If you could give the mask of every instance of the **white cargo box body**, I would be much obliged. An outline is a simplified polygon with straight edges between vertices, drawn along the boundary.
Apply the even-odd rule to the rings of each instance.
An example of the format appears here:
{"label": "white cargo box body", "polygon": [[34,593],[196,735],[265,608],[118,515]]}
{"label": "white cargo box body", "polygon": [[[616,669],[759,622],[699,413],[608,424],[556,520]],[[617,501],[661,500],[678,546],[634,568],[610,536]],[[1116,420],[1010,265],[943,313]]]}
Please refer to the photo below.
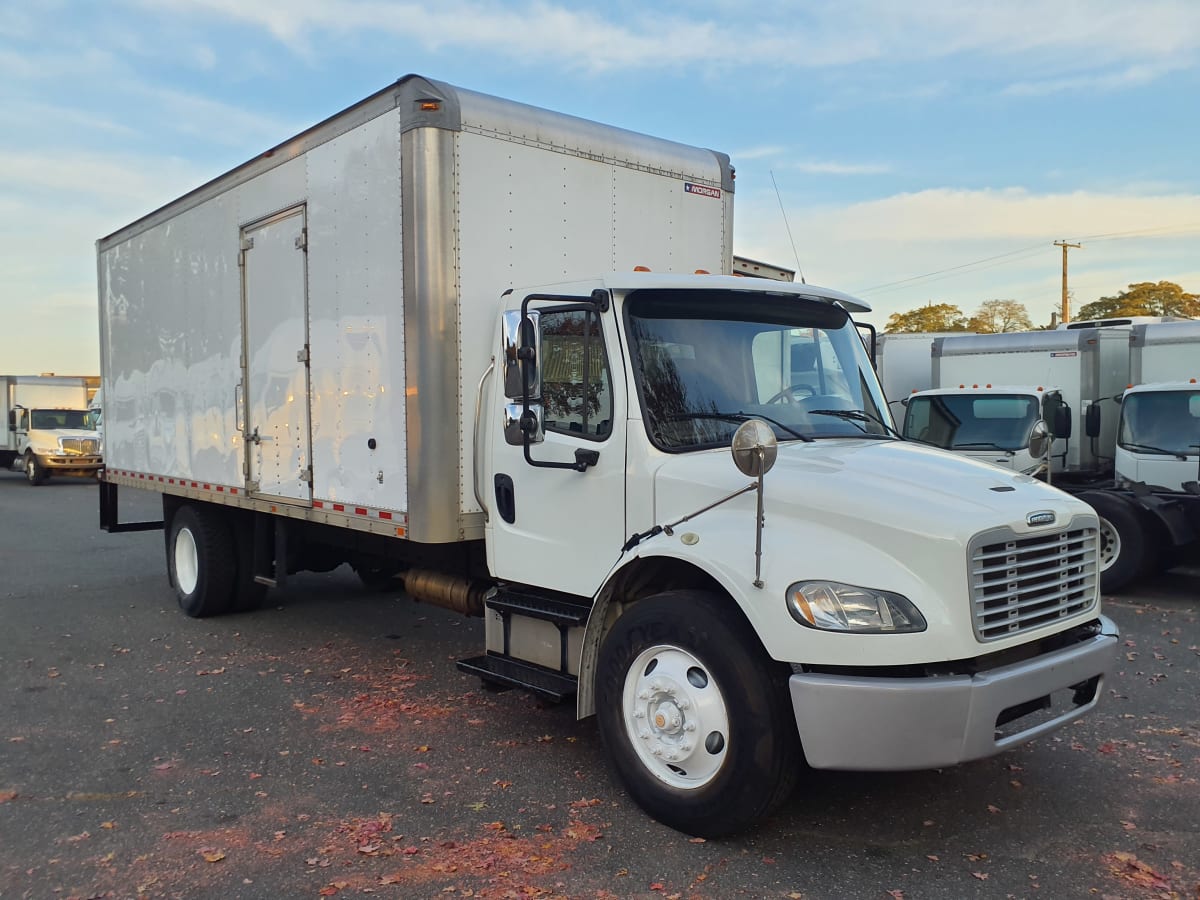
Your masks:
{"label": "white cargo box body", "polygon": [[1186,381],[1194,378],[1200,380],[1200,321],[1187,320],[1134,326],[1130,340],[1130,379],[1133,384]]}
{"label": "white cargo box body", "polygon": [[[1025,385],[1031,388],[1057,389],[1073,411],[1073,425],[1065,466],[1066,471],[1088,470],[1098,465],[1097,455],[1112,458],[1120,407],[1115,400],[1129,384],[1129,330],[1103,328],[954,336],[936,339],[932,350],[934,387],[945,388]],[[1094,444],[1085,434],[1085,419],[1088,408],[1099,403],[1101,431]]]}
{"label": "white cargo box body", "polygon": [[[934,386],[932,375],[932,345],[935,338],[949,336],[966,336],[967,332],[925,332],[921,333],[886,333],[879,336],[876,351],[876,367],[884,393],[890,405],[903,400],[916,391],[926,390]],[[903,410],[893,409],[894,414]]]}
{"label": "white cargo box body", "polygon": [[505,290],[515,283],[548,283],[645,265],[656,271],[730,271],[732,256],[732,173],[729,157],[410,76],[97,243],[108,480],[232,503],[424,541],[443,542],[482,537],[482,514],[472,490],[473,434],[477,387],[492,357],[491,341]]}

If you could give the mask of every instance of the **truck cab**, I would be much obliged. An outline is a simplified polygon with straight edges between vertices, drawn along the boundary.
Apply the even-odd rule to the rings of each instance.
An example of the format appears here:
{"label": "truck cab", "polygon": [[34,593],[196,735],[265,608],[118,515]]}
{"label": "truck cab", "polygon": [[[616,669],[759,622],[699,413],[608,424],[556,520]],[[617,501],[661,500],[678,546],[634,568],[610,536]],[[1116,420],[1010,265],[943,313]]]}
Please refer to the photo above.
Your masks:
{"label": "truck cab", "polygon": [[86,409],[36,408],[29,409],[18,406],[9,411],[9,428],[15,439],[15,450],[17,457],[21,458],[28,481],[34,485],[40,485],[52,475],[93,476],[102,465],[98,434],[95,428],[91,411]]}
{"label": "truck cab", "polygon": [[1054,465],[1061,469],[1071,431],[1070,408],[1065,405],[1058,389],[1041,387],[979,385],[968,387],[932,389],[915,393],[907,399],[903,431],[905,438],[948,450],[1022,474],[1044,477]]}
{"label": "truck cab", "polygon": [[1187,484],[1196,485],[1200,480],[1200,385],[1193,379],[1186,382],[1135,385],[1126,391],[1123,398],[1117,442],[1115,469],[1118,484],[1143,484],[1162,491],[1185,492]]}
{"label": "truck cab", "polygon": [[1088,506],[1031,478],[900,439],[850,312],[863,306],[844,294],[804,284],[754,289],[734,278],[627,274],[513,292],[496,335],[495,367],[480,383],[478,496],[486,509],[487,565],[498,586],[485,603],[486,653],[459,666],[494,682],[576,693],[577,713],[597,716],[602,738],[631,794],[657,818],[693,833],[718,834],[770,807],[791,782],[800,755],[813,769],[914,770],[980,758],[1058,727],[1094,707],[1115,646],[1116,629],[1099,614],[1097,517]]}

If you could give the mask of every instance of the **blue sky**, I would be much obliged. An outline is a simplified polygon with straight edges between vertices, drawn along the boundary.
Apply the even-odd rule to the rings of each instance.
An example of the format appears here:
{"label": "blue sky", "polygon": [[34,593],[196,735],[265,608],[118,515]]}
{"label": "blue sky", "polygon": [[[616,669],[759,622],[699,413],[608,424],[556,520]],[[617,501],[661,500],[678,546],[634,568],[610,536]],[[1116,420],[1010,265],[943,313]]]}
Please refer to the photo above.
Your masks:
{"label": "blue sky", "polygon": [[381,0],[61,0],[30,0],[0,14],[0,372],[98,373],[94,240],[409,73],[728,153],[736,166],[735,250],[742,255],[801,268],[808,281],[850,291],[876,307],[867,319],[882,327],[889,314],[932,302],[954,303],[970,315],[986,299],[1017,299],[1040,324],[1060,302],[1062,239],[1085,245],[1068,257],[1076,307],[1140,281],[1170,280],[1200,293],[1200,4],[1194,0],[1073,0],[971,4],[947,0],[610,2],[586,6],[550,0],[444,0],[434,3],[392,3]]}

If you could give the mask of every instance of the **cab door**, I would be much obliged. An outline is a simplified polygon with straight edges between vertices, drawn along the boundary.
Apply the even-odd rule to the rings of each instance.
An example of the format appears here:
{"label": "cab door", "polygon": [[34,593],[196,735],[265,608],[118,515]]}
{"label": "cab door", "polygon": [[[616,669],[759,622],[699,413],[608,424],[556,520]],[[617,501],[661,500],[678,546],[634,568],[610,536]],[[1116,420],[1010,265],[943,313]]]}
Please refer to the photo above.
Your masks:
{"label": "cab door", "polygon": [[312,498],[308,322],[305,209],[301,205],[242,229],[244,369],[243,376],[247,488],[250,494],[309,505]]}
{"label": "cab door", "polygon": [[[491,468],[485,488],[489,493],[488,562],[495,577],[592,597],[619,558],[625,538],[626,388],[613,311],[587,297],[534,297],[526,299],[527,318],[518,309],[506,313],[494,401],[501,414],[489,417]],[[536,358],[524,367],[528,403],[523,395],[522,367],[517,357],[521,345],[532,347]]]}

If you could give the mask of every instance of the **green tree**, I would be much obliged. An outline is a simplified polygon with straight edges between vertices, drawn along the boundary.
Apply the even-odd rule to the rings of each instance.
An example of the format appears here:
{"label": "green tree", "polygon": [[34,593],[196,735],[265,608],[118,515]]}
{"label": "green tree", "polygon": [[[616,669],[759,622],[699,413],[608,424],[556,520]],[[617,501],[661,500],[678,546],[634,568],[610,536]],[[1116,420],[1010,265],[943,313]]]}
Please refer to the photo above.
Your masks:
{"label": "green tree", "polygon": [[944,303],[935,304],[930,303],[916,309],[891,315],[885,329],[891,333],[911,333],[949,331],[967,331],[967,320],[958,306]]}
{"label": "green tree", "polygon": [[1131,316],[1164,316],[1168,315],[1200,318],[1200,295],[1185,292],[1178,284],[1166,281],[1130,284],[1127,290],[1111,297],[1103,297],[1099,300],[1083,305],[1074,316],[1078,319],[1098,319]]}
{"label": "green tree", "polygon": [[974,316],[970,318],[967,324],[967,330],[982,333],[995,333],[1033,330],[1032,321],[1024,305],[1016,301],[995,299],[983,302]]}

